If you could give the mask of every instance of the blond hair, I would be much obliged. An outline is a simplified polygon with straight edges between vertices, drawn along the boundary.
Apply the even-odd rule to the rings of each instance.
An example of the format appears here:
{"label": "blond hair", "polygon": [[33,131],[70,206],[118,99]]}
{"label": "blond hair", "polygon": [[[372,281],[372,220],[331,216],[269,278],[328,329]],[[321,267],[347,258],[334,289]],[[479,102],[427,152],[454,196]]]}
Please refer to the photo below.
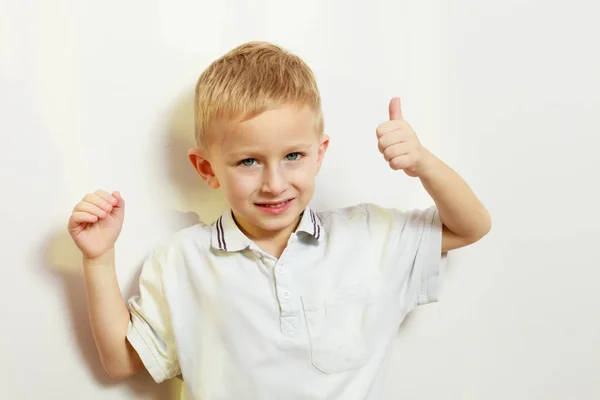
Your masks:
{"label": "blond hair", "polygon": [[215,123],[249,119],[267,110],[286,104],[298,107],[309,107],[316,113],[315,128],[318,134],[323,133],[324,127],[319,90],[313,72],[303,60],[279,46],[266,42],[249,42],[234,48],[215,61],[200,75],[195,87],[195,136],[198,146],[202,146],[208,133]]}

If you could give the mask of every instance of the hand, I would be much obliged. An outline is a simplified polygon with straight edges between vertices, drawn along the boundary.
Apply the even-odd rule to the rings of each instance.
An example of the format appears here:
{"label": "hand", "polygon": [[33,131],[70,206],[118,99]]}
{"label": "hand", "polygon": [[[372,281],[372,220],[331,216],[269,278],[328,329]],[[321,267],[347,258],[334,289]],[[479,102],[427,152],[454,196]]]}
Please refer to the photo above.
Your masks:
{"label": "hand", "polygon": [[94,259],[100,257],[113,247],[121,231],[124,218],[124,201],[118,192],[113,192],[112,195],[104,191],[99,190],[92,194],[88,194],[76,205],[68,222],[68,231],[77,246],[81,251],[84,257],[88,259]]}
{"label": "hand", "polygon": [[380,151],[392,169],[397,170],[401,169],[408,175],[412,177],[418,177],[422,172],[425,157],[427,156],[427,151],[422,146],[416,134],[411,126],[403,119],[400,98],[396,97],[390,101],[389,108],[389,113],[390,121],[380,124],[377,129],[378,146]]}

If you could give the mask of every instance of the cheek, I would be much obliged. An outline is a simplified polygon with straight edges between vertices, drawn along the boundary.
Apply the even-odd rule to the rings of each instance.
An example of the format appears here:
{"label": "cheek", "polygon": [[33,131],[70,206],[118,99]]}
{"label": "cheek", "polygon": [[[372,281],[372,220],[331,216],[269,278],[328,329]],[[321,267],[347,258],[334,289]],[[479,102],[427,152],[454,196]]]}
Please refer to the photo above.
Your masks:
{"label": "cheek", "polygon": [[305,188],[313,186],[316,173],[316,166],[312,163],[307,163],[297,168],[293,168],[288,171],[289,175],[288,175],[290,183],[291,183],[297,186]]}
{"label": "cheek", "polygon": [[255,190],[257,177],[246,174],[242,175],[233,173],[226,174],[225,182],[224,186],[229,196],[234,196],[232,197],[241,196],[250,193]]}

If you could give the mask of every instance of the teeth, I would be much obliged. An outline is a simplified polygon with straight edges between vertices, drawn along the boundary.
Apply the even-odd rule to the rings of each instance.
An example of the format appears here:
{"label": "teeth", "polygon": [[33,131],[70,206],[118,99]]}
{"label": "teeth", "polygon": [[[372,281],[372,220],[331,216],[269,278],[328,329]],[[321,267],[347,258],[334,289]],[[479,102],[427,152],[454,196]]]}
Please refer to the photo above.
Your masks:
{"label": "teeth", "polygon": [[265,205],[263,205],[267,207],[274,208],[279,207],[287,203],[287,201],[285,201],[283,202],[278,204],[268,205],[269,204]]}

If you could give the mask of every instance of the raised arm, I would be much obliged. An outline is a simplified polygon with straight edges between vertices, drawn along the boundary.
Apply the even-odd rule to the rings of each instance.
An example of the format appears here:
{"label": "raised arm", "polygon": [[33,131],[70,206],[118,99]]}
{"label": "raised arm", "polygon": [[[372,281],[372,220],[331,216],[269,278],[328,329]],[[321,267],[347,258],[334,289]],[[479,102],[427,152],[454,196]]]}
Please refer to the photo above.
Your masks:
{"label": "raised arm", "polygon": [[84,197],[75,207],[68,223],[68,230],[75,243],[82,253],[88,312],[92,331],[102,364],[108,375],[115,379],[122,379],[135,375],[143,369],[143,365],[138,355],[126,338],[130,318],[130,314],[119,287],[115,267],[114,244],[120,233],[124,217],[124,201],[118,192],[110,194],[101,190]]}
{"label": "raised arm", "polygon": [[377,129],[379,149],[393,170],[402,170],[411,177],[418,177],[438,208],[441,221],[443,225],[441,251],[445,252],[474,243],[487,234],[491,228],[491,218],[488,211],[479,200],[465,181],[452,169],[428,150],[422,146],[415,132],[403,117],[399,98],[393,98],[390,103],[389,110],[390,120],[380,125]]}

